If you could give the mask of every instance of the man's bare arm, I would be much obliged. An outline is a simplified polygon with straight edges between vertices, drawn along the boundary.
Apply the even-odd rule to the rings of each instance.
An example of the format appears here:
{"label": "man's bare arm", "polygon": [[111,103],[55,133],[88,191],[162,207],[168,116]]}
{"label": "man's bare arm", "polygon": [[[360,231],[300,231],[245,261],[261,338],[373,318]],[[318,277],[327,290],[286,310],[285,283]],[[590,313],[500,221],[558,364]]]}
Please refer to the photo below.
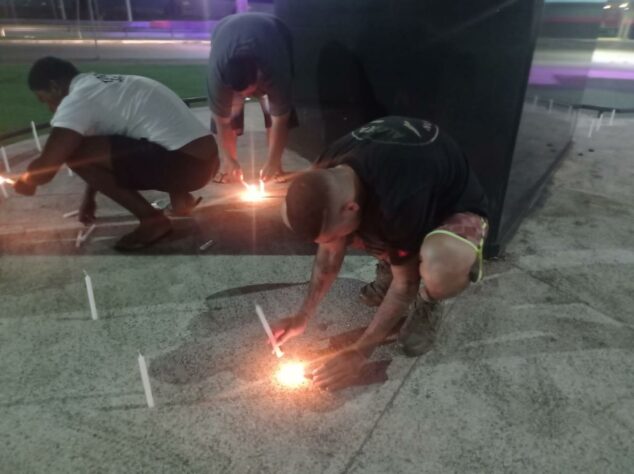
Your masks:
{"label": "man's bare arm", "polygon": [[281,163],[283,152],[286,147],[288,140],[288,124],[290,113],[279,116],[271,116],[272,122],[269,138],[268,155],[266,163],[262,171],[262,178],[266,180],[271,179],[278,173],[282,171],[282,167]]}
{"label": "man's bare arm", "polygon": [[339,273],[345,256],[346,244],[346,239],[340,239],[326,244],[320,244],[314,262],[308,292],[300,308],[299,313],[306,316],[308,319],[313,316],[317,309],[319,304],[327,293]]}
{"label": "man's bare arm", "polygon": [[340,270],[345,254],[346,240],[342,239],[335,242],[320,245],[314,263],[308,292],[299,310],[292,316],[278,320],[271,326],[274,336],[278,344],[283,344],[288,340],[303,333],[310,318],[316,313],[318,306],[336,278]]}
{"label": "man's bare arm", "polygon": [[31,185],[42,185],[50,182],[63,164],[70,158],[80,145],[84,136],[74,131],[66,128],[54,127],[51,132],[43,150],[41,155],[30,163],[27,172],[20,179]]}
{"label": "man's bare arm", "polygon": [[231,119],[228,117],[223,117],[213,114],[213,119],[216,125],[217,131],[217,136],[219,148],[224,158],[237,161],[236,143],[235,134],[231,127]]}

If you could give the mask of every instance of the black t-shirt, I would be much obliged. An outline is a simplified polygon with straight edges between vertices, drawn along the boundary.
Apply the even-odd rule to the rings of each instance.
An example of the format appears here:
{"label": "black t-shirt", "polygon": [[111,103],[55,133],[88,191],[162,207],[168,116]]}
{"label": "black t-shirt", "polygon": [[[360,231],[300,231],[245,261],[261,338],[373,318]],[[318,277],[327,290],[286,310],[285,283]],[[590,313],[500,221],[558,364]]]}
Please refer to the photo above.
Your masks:
{"label": "black t-shirt", "polygon": [[438,226],[450,215],[460,212],[472,212],[487,218],[487,200],[484,192],[463,153],[453,139],[433,123],[417,118],[391,116],[376,120],[353,131],[330,145],[318,159],[316,166],[320,168],[348,165],[355,171],[363,185],[365,195],[362,207],[362,219],[357,235],[369,252],[379,256],[387,256],[392,263],[397,264],[418,253],[425,235]]}
{"label": "black t-shirt", "polygon": [[207,83],[210,108],[217,116],[230,117],[234,92],[223,79],[225,68],[230,59],[236,57],[250,57],[256,61],[259,71],[257,95],[267,94],[269,99],[271,114],[278,117],[291,111],[291,91],[293,67],[291,34],[285,24],[275,16],[262,13],[242,13],[229,16],[220,21],[213,31]]}

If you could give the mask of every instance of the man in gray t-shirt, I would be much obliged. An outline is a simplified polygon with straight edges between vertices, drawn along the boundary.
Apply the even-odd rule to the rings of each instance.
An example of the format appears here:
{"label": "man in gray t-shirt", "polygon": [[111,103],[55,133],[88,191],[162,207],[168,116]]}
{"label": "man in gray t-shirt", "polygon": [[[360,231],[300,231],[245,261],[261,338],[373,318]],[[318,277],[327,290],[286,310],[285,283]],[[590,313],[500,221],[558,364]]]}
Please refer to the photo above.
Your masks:
{"label": "man in gray t-shirt", "polygon": [[297,126],[297,118],[291,103],[291,90],[293,71],[292,42],[289,29],[275,16],[259,13],[243,13],[229,16],[220,21],[213,32],[208,71],[208,86],[209,102],[212,115],[212,131],[217,134],[222,158],[221,170],[215,178],[215,182],[229,182],[242,179],[242,171],[237,159],[236,144],[237,136],[243,134],[244,102],[246,97],[255,96],[259,98],[267,127],[268,149],[267,161],[260,173],[263,180],[283,180],[281,157],[287,142],[289,128]]}

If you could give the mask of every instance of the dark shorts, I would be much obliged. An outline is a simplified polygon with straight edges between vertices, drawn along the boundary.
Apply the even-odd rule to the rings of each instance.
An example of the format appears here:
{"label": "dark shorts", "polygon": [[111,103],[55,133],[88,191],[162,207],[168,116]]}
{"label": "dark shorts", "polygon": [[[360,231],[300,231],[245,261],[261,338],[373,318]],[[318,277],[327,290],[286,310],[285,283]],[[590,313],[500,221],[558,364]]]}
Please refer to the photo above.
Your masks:
{"label": "dark shorts", "polygon": [[165,192],[189,192],[204,187],[216,172],[219,166],[219,159],[217,154],[204,161],[178,151],[171,151],[157,144],[144,139],[140,140],[118,135],[109,136],[111,151],[111,158],[114,175],[118,185],[127,189],[142,190],[157,190]]}
{"label": "dark shorts", "polygon": [[[232,102],[231,119],[230,123],[232,130],[234,130],[238,136],[242,135],[244,131],[244,105],[245,99],[239,93],[234,93]],[[271,127],[272,123],[269,103],[267,95],[262,95],[264,96],[257,97],[263,114],[265,126],[267,129]],[[288,129],[292,129],[297,127],[299,123],[296,111],[294,107],[292,107],[290,113],[288,124]],[[212,117],[210,127],[212,133],[217,134],[217,128],[215,122]]]}

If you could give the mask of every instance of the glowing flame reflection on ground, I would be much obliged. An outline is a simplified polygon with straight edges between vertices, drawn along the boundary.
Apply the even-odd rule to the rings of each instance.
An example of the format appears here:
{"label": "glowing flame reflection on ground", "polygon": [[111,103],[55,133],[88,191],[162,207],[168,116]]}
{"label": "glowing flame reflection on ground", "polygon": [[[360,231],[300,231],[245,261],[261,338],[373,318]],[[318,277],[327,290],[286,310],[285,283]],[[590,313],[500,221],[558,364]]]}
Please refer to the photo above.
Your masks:
{"label": "glowing flame reflection on ground", "polygon": [[304,364],[297,362],[288,362],[281,365],[276,375],[276,378],[279,384],[286,388],[297,388],[308,383],[308,381],[305,377],[304,372]]}

